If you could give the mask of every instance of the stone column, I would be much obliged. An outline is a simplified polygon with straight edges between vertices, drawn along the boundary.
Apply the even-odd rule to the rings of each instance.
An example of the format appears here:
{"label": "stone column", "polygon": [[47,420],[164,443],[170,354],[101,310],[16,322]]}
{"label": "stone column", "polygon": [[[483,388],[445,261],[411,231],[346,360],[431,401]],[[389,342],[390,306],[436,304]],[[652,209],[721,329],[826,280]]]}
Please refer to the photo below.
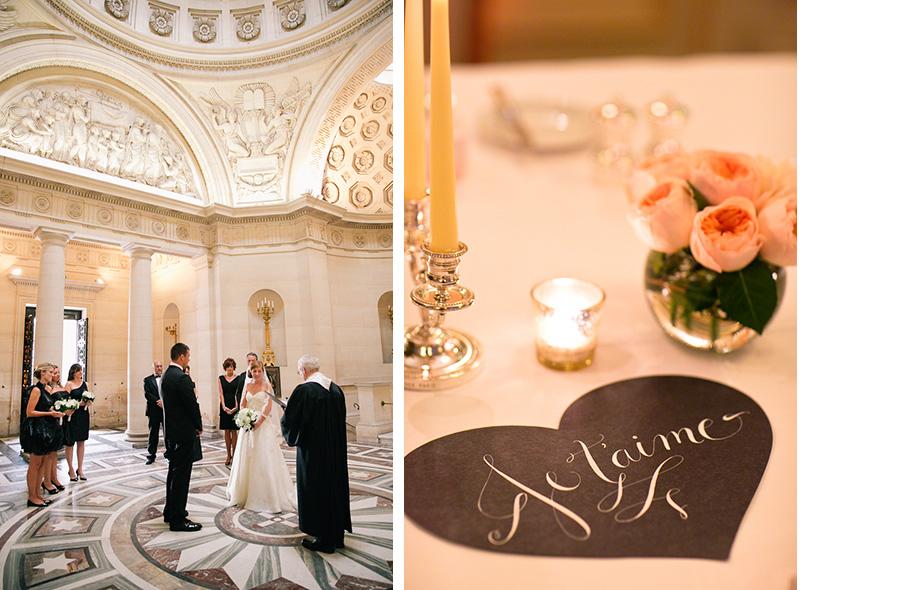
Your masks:
{"label": "stone column", "polygon": [[219,373],[218,356],[214,331],[216,316],[214,301],[215,286],[214,255],[204,254],[191,259],[191,265],[195,272],[195,291],[194,295],[195,311],[195,329],[193,334],[194,342],[185,342],[191,349],[191,365],[192,377],[197,386],[196,391],[205,429],[217,423],[219,402],[217,378]]}
{"label": "stone column", "polygon": [[[36,307],[36,320],[34,346],[34,356],[35,366],[41,363],[48,362],[61,366],[63,354],[63,334],[65,275],[65,246],[71,236],[65,233],[44,228],[37,228],[34,233],[35,237],[41,241],[41,255]],[[61,367],[62,372],[67,370]]]}
{"label": "stone column", "polygon": [[153,349],[153,319],[151,282],[151,258],[153,251],[148,247],[136,244],[128,244],[122,249],[131,259],[131,270],[129,292],[127,398],[128,407],[126,437],[127,442],[142,443],[148,440],[148,420],[145,415],[146,405],[143,390],[143,378],[152,373]]}
{"label": "stone column", "polygon": [[[332,308],[333,302],[331,296],[326,246],[319,244],[315,244],[300,251],[298,258],[301,281],[299,288],[300,331],[303,340],[300,344],[300,354],[313,354],[319,358],[323,373],[340,382],[340,376],[336,362]],[[298,358],[287,359],[287,365],[294,369]],[[287,326],[288,331],[293,327]]]}

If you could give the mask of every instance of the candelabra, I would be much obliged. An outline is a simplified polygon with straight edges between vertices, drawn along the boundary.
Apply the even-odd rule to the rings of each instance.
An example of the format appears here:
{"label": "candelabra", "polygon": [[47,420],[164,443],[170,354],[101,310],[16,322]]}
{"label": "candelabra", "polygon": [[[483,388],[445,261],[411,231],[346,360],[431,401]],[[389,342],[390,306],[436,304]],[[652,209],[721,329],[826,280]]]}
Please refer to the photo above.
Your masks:
{"label": "candelabra", "polygon": [[178,326],[176,322],[172,324],[164,327],[165,331],[174,338],[177,343],[178,339]]}
{"label": "candelabra", "polygon": [[414,285],[410,295],[411,299],[420,309],[420,322],[408,328],[404,336],[404,367],[405,387],[414,390],[437,390],[459,385],[475,375],[481,364],[481,354],[477,341],[463,332],[443,326],[446,313],[467,308],[474,302],[474,292],[459,283],[458,267],[462,256],[468,249],[462,242],[455,252],[436,252],[429,247],[427,231],[428,196],[422,199],[405,203],[405,232],[406,254]]}
{"label": "candelabra", "polygon": [[271,338],[270,321],[275,311],[275,303],[265,297],[257,303],[257,314],[263,319],[265,328],[265,349],[262,354],[263,366],[275,366],[276,360],[275,354],[271,347]]}

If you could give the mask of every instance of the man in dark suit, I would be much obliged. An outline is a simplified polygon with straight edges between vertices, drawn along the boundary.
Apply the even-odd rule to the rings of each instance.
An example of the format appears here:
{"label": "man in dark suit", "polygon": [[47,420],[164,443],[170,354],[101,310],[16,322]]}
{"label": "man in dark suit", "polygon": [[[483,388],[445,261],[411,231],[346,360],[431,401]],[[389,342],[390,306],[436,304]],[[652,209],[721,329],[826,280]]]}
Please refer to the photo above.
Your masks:
{"label": "man in dark suit", "polygon": [[[237,390],[239,396],[243,390],[249,368],[251,362],[258,361],[258,355],[254,352],[250,352],[246,354],[247,369],[238,376],[239,382],[238,380]],[[236,401],[240,404],[240,398]]]}
{"label": "man in dark suit", "polygon": [[163,420],[163,405],[160,396],[160,382],[163,372],[163,366],[161,362],[157,360],[153,362],[154,373],[144,379],[144,394],[147,402],[147,406],[145,414],[149,420],[149,427],[148,456],[146,464],[151,464],[155,462],[158,445],[159,435],[159,430]]}
{"label": "man in dark suit", "polygon": [[199,459],[199,436],[202,431],[201,416],[192,381],[184,371],[190,360],[190,348],[182,343],[177,343],[172,348],[170,353],[171,363],[162,377],[161,387],[164,415],[164,424],[167,448],[168,466],[165,509],[163,513],[164,521],[169,523],[170,531],[199,531],[202,526],[187,519],[186,505],[193,462]]}

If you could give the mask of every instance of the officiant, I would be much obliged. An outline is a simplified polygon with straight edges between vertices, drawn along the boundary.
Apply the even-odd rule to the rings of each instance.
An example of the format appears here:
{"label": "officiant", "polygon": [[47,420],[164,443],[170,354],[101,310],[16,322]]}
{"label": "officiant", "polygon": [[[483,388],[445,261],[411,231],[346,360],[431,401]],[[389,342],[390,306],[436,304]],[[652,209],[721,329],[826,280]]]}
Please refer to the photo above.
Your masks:
{"label": "officiant", "polygon": [[346,410],[344,394],[340,387],[320,372],[319,359],[305,354],[298,362],[298,372],[305,380],[295,388],[289,399],[282,422],[282,430],[289,445],[296,447],[297,487],[300,530],[316,539],[305,538],[301,544],[308,549],[332,554],[336,548],[344,548],[344,531],[351,532],[346,430]]}

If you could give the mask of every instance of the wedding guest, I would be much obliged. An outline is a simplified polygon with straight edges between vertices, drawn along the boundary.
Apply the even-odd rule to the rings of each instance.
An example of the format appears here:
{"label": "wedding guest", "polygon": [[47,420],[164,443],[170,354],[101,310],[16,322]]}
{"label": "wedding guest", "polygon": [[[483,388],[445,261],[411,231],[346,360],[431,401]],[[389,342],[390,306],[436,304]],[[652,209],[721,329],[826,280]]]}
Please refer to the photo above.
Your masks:
{"label": "wedding guest", "polygon": [[304,538],[301,544],[308,549],[325,553],[333,553],[335,549],[344,547],[344,531],[352,532],[350,514],[349,485],[346,432],[346,410],[344,394],[339,386],[320,372],[319,359],[305,354],[298,362],[298,372],[305,381],[296,387],[289,399],[282,422],[282,430],[289,445],[296,447],[297,484],[300,530],[316,540]]}
{"label": "wedding guest", "polygon": [[161,390],[160,385],[161,379],[163,372],[163,364],[159,361],[154,359],[153,364],[154,373],[144,379],[144,393],[147,404],[145,415],[148,417],[149,425],[148,456],[145,464],[149,465],[155,462],[159,438],[159,430],[163,420],[163,405],[160,395]]}
{"label": "wedding guest", "polygon": [[[90,422],[89,411],[92,403],[88,400],[82,399],[82,395],[87,391],[87,386],[84,380],[84,371],[82,366],[77,363],[70,367],[65,388],[68,393],[68,397],[79,401],[79,408],[73,412],[71,416],[63,418],[63,429],[65,436],[65,453],[70,481],[88,481],[83,472],[85,443],[89,435]],[[73,450],[77,445],[77,471],[73,469]]]}
{"label": "wedding guest", "polygon": [[26,477],[29,507],[44,507],[49,505],[52,501],[43,499],[40,491],[45,470],[45,461],[56,461],[55,453],[62,442],[63,435],[58,421],[64,414],[53,409],[49,388],[52,378],[52,365],[45,363],[38,366],[34,372],[35,382],[30,390],[26,407],[26,417],[23,423],[20,439],[22,450],[29,454],[29,463]]}
{"label": "wedding guest", "polygon": [[[45,459],[44,464],[43,480],[41,486],[43,490],[52,495],[64,490],[66,488],[58,481],[58,457],[54,455]],[[51,404],[64,399],[68,398],[68,393],[65,388],[61,383],[61,372],[59,367],[55,364],[51,364],[51,382],[48,386],[50,396]],[[57,423],[63,435],[59,442],[58,446],[53,452],[57,452],[63,448],[65,443],[65,432],[62,425]],[[68,416],[71,413],[65,412],[64,417]]]}
{"label": "wedding guest", "polygon": [[219,428],[223,431],[227,455],[225,465],[230,467],[232,463],[237,437],[238,428],[234,421],[234,415],[238,409],[238,402],[237,398],[239,394],[237,387],[240,380],[235,373],[236,367],[236,361],[229,357],[223,363],[224,375],[219,375],[219,387],[220,407]]}
{"label": "wedding guest", "polygon": [[[247,369],[239,375],[239,383],[237,388],[238,392],[242,392],[244,389],[245,382],[252,363],[258,362],[258,355],[254,352],[250,352],[246,354]],[[241,400],[238,400],[239,403]]]}

